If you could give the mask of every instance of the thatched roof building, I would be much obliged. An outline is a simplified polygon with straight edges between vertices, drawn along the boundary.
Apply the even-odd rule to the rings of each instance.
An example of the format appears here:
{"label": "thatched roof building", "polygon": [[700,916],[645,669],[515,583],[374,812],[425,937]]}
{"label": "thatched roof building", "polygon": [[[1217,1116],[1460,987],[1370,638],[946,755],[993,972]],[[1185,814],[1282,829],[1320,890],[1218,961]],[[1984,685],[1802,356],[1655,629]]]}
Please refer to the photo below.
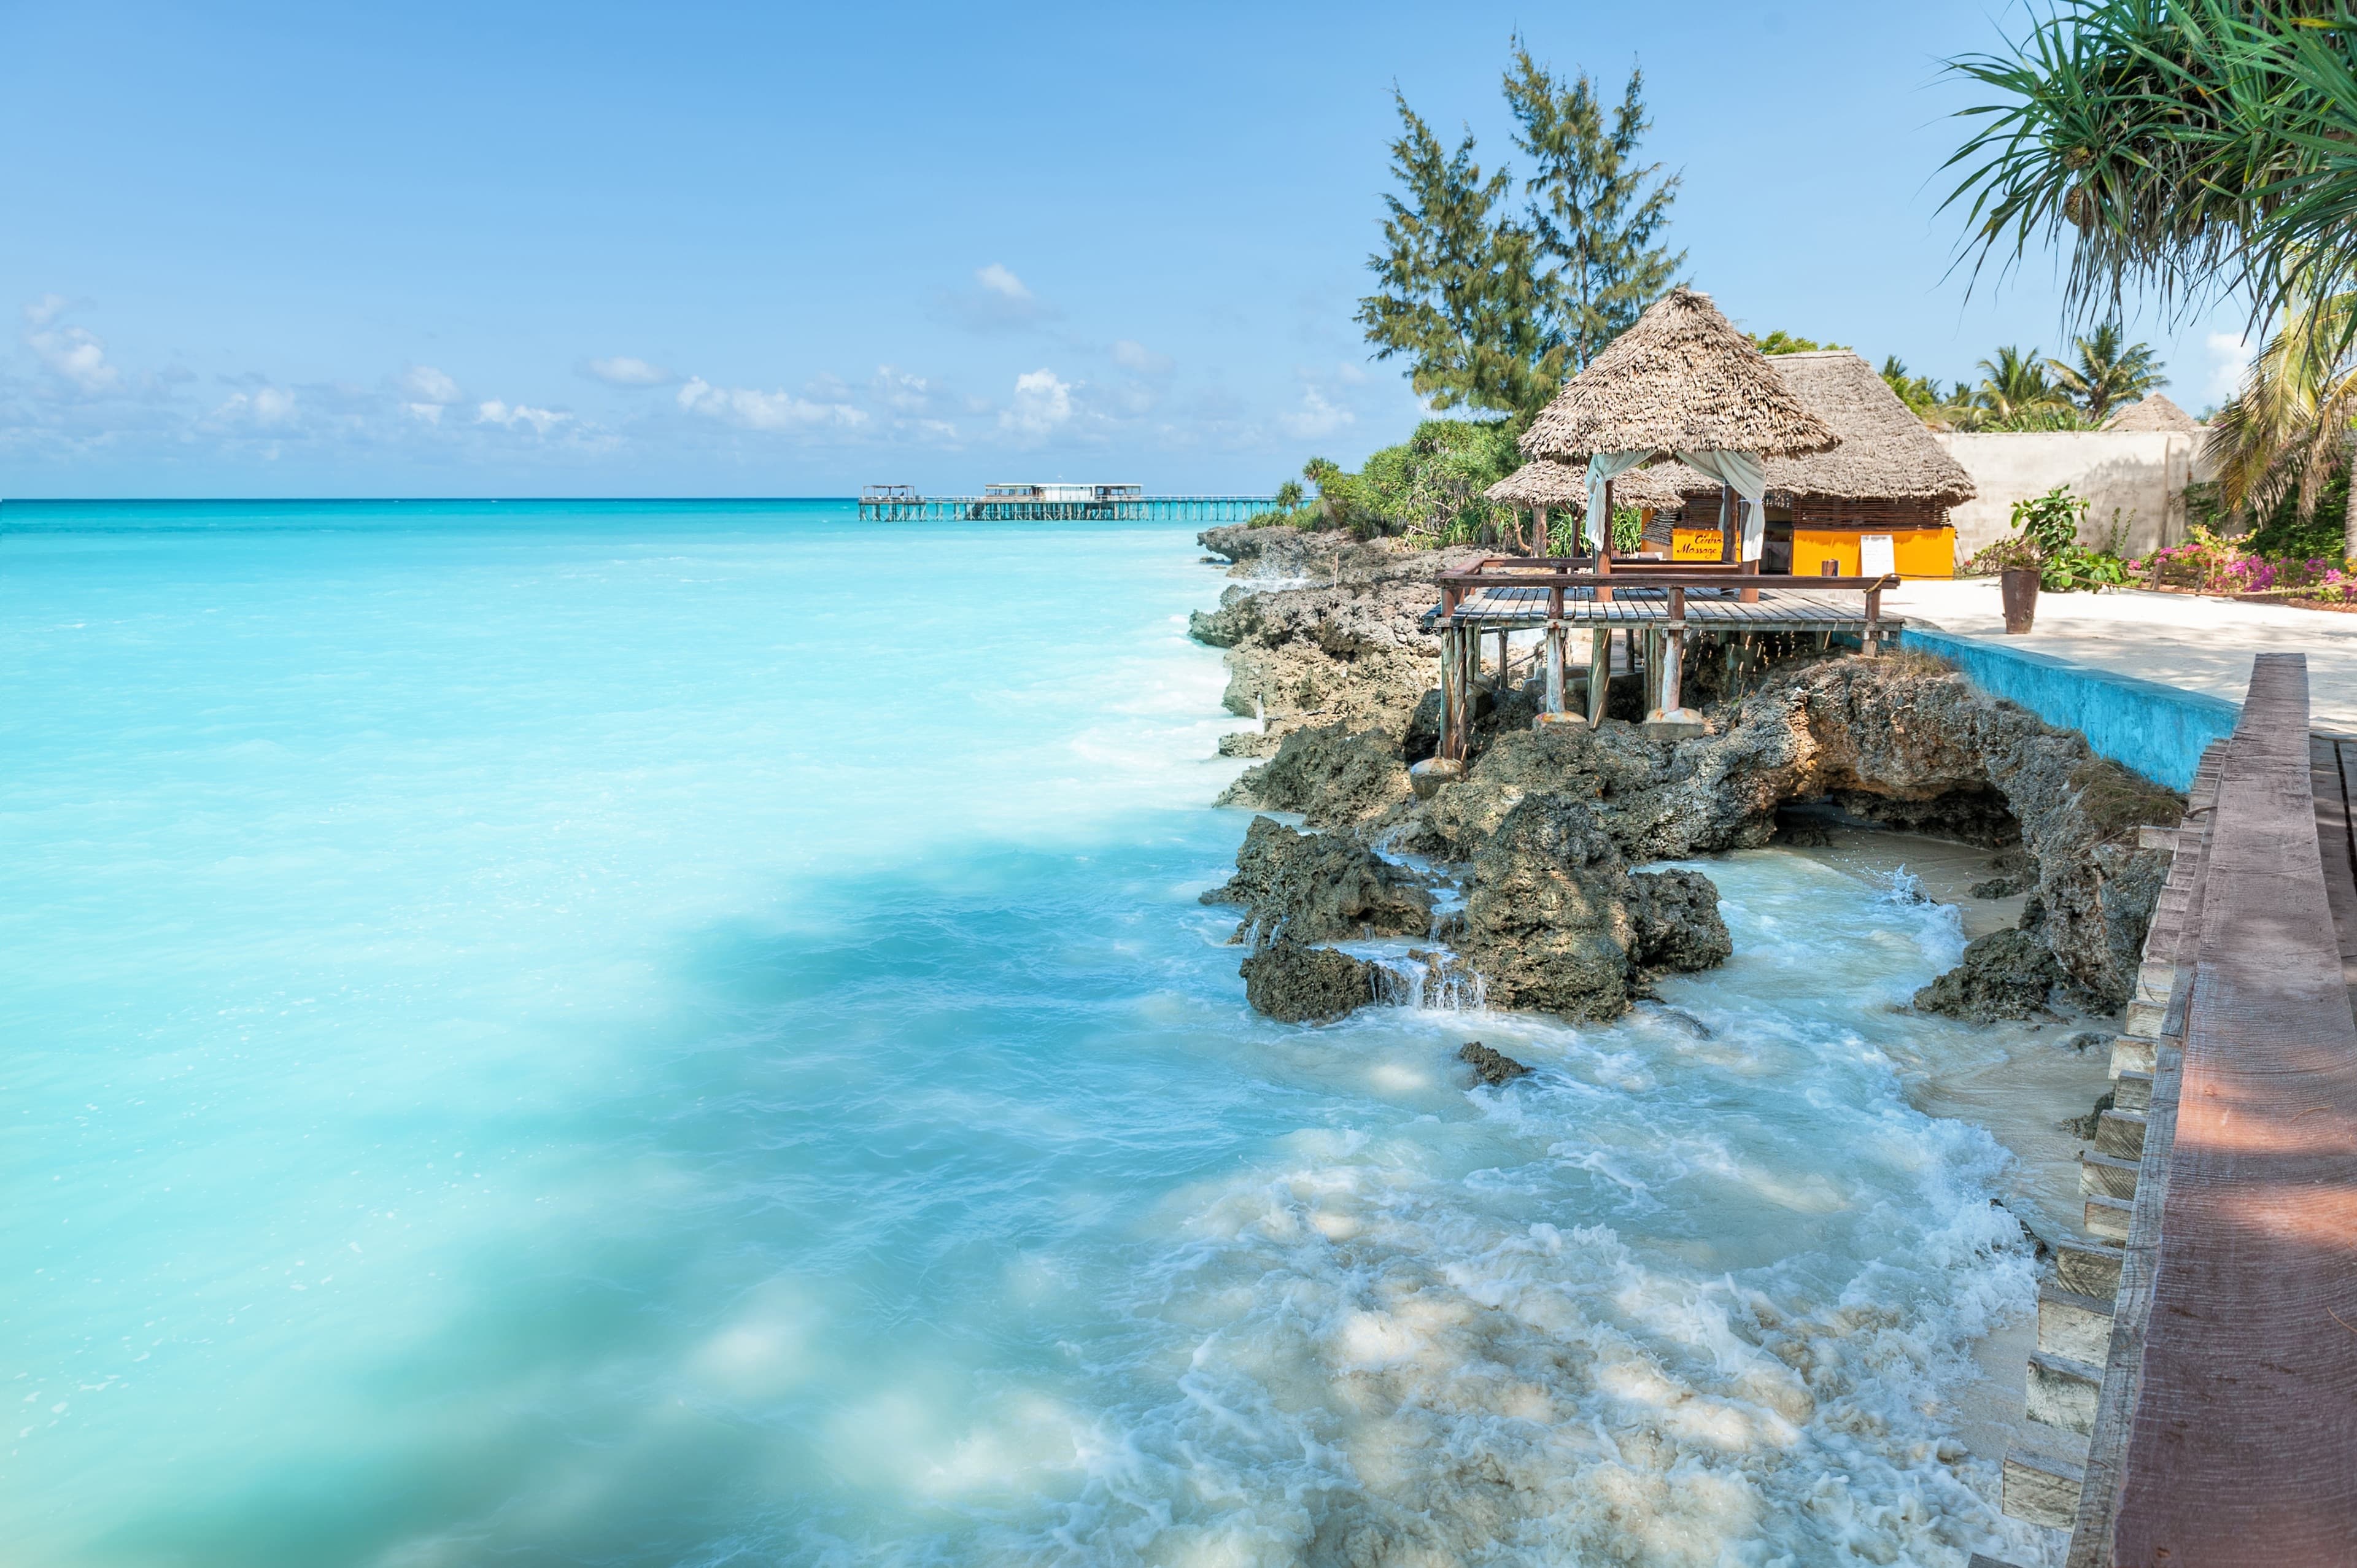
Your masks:
{"label": "thatched roof building", "polygon": [[[1586,465],[1538,459],[1526,464],[1483,492],[1488,499],[1527,508],[1541,507],[1584,517],[1587,506]],[[1612,481],[1615,507],[1671,510],[1681,506],[1684,491],[1710,488],[1715,494],[1716,482],[1683,464],[1663,462],[1623,473]]]}
{"label": "thatched roof building", "polygon": [[2165,395],[2155,392],[2115,413],[2104,426],[2106,430],[2199,435],[2206,428]]}
{"label": "thatched roof building", "polygon": [[1571,381],[1534,421],[1520,441],[1526,456],[1562,461],[1583,460],[1594,453],[1724,451],[1789,456],[1828,450],[1839,444],[1840,436],[1793,396],[1767,356],[1734,328],[1706,295],[1682,285],[1655,304]]}

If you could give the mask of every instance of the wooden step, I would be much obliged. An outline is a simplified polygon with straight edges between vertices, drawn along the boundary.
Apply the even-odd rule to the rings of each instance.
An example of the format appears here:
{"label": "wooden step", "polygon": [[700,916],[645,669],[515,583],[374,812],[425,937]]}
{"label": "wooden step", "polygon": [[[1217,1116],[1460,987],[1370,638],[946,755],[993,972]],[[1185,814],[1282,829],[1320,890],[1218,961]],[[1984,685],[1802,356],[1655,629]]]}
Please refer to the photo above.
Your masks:
{"label": "wooden step", "polygon": [[2029,1357],[2025,1410],[2029,1419],[2084,1436],[2093,1430],[2102,1377],[2098,1366],[2041,1351]]}
{"label": "wooden step", "polygon": [[2147,1129],[2147,1117],[2139,1112],[2123,1111],[2116,1108],[2102,1112],[2098,1121],[2093,1148],[2099,1153],[2129,1159],[2141,1157]]}
{"label": "wooden step", "polygon": [[2128,1237],[2133,1207],[2132,1202],[2110,1197],[2090,1196],[2084,1201],[2083,1227],[2091,1236],[2124,1243]]}
{"label": "wooden step", "polygon": [[2110,1301],[2050,1283],[2040,1286],[2038,1311],[2038,1350],[2101,1367],[2108,1357],[2113,1324]]}
{"label": "wooden step", "polygon": [[2136,1190],[2138,1162],[2091,1151],[2082,1152],[2082,1190],[2086,1196],[2132,1199]]}
{"label": "wooden step", "polygon": [[2115,1109],[2124,1112],[2144,1112],[2149,1111],[2154,1075],[2141,1071],[2120,1072],[2115,1079]]}
{"label": "wooden step", "polygon": [[2123,1250],[2115,1247],[2064,1242],[2056,1248],[2056,1281],[2066,1290],[2108,1303],[2117,1293],[2124,1255]]}
{"label": "wooden step", "polygon": [[[2018,1446],[2007,1453],[2003,1463],[2002,1510],[2009,1517],[2049,1529],[2072,1528],[2084,1481],[2083,1467],[2061,1457]],[[1975,1564],[1987,1560],[1975,1557]]]}
{"label": "wooden step", "polygon": [[2112,1077],[2117,1078],[2129,1071],[2150,1076],[2156,1069],[2158,1036],[2124,1033],[2115,1037],[2112,1047],[2109,1069]]}

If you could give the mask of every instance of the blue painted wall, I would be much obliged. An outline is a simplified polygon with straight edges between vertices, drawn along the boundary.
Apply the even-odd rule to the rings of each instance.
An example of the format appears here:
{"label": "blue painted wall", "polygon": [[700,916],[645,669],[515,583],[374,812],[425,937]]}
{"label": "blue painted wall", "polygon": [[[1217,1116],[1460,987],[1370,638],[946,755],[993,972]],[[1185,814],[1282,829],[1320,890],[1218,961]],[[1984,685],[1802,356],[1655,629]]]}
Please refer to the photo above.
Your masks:
{"label": "blue painted wall", "polygon": [[1981,690],[2013,702],[2055,726],[2080,731],[2094,751],[2176,790],[2189,790],[2201,754],[2212,741],[2232,734],[2240,706],[2220,698],[2100,670],[1995,641],[1908,626],[1901,633],[1900,644],[1948,660]]}

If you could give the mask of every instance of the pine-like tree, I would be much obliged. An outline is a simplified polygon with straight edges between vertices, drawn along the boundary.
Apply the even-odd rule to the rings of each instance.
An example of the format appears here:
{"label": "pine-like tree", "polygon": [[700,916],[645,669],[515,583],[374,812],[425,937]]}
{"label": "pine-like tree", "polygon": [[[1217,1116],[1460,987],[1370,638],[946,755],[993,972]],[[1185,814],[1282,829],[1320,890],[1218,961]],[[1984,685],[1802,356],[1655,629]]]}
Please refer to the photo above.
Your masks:
{"label": "pine-like tree", "polygon": [[1384,198],[1389,214],[1383,226],[1384,248],[1368,260],[1379,281],[1377,292],[1361,300],[1356,317],[1379,358],[1408,357],[1412,387],[1438,409],[1462,407],[1512,413],[1542,407],[1561,383],[1567,351],[1552,334],[1538,281],[1533,234],[1503,209],[1512,181],[1503,168],[1486,177],[1474,159],[1475,141],[1470,133],[1449,153],[1395,89],[1402,132],[1392,146],[1392,172],[1403,191]]}
{"label": "pine-like tree", "polygon": [[1524,183],[1531,231],[1545,274],[1542,283],[1556,335],[1569,350],[1572,369],[1583,368],[1671,286],[1686,255],[1657,243],[1681,178],[1636,159],[1642,134],[1650,126],[1641,100],[1641,71],[1632,70],[1620,105],[1609,113],[1593,81],[1583,71],[1566,86],[1534,60],[1525,41],[1517,36],[1503,90],[1519,125],[1516,144],[1534,160],[1534,172]]}

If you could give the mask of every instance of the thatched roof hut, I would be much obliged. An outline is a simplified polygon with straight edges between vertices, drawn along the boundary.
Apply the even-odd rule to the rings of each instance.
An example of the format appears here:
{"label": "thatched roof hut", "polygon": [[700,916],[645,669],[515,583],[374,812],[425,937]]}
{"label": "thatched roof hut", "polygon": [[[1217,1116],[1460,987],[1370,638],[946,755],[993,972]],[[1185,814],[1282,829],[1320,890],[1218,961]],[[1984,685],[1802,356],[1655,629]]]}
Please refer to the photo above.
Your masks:
{"label": "thatched roof hut", "polygon": [[[1488,499],[1523,507],[1544,507],[1584,517],[1587,506],[1586,465],[1539,459],[1529,462],[1483,492]],[[1646,509],[1676,509],[1688,490],[1710,489],[1716,495],[1717,483],[1684,465],[1673,462],[1661,462],[1624,473],[1614,479],[1613,497],[1616,506]]]}
{"label": "thatched roof hut", "polygon": [[1976,489],[1968,473],[1937,441],[1868,362],[1855,352],[1844,349],[1778,355],[1775,362],[1785,383],[1811,413],[1840,435],[1839,447],[1806,456],[1770,458],[1764,465],[1770,506],[1792,506],[1799,515],[1879,507],[1937,512],[1974,497]]}
{"label": "thatched roof hut", "polygon": [[1793,396],[1767,356],[1734,328],[1706,295],[1682,285],[1651,307],[1570,382],[1536,418],[1520,441],[1527,456],[1569,461],[1598,453],[1721,451],[1789,456],[1825,451],[1837,446],[1841,437]]}
{"label": "thatched roof hut", "polygon": [[2115,413],[2104,426],[2106,430],[2199,435],[2206,428],[2165,395],[2155,392]]}

